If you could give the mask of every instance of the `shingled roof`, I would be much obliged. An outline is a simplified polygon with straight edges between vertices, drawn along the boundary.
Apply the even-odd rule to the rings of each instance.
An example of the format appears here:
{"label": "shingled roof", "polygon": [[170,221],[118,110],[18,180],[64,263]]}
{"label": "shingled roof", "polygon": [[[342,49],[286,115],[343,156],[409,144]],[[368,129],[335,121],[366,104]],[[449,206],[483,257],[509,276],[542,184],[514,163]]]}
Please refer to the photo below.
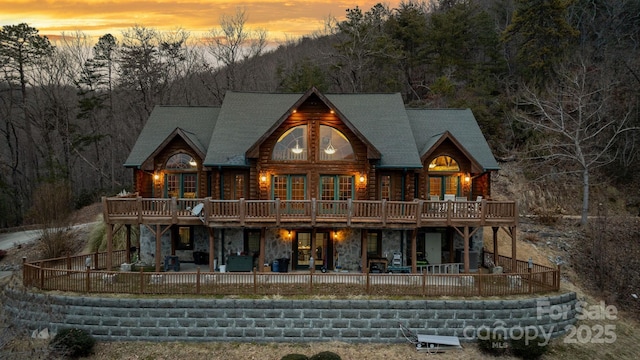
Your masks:
{"label": "shingled roof", "polygon": [[470,109],[407,109],[407,113],[410,120],[413,135],[418,150],[421,157],[428,153],[447,131],[463,146],[466,151],[485,171],[494,170],[498,170],[499,166],[473,114]]}
{"label": "shingled roof", "polygon": [[178,129],[187,136],[189,141],[197,147],[195,150],[205,154],[214,128],[216,124],[216,120],[220,109],[216,107],[176,106],[156,106],[152,112],[129,155],[124,165],[126,167],[140,167],[158,148],[162,144]]}
{"label": "shingled roof", "polygon": [[197,147],[203,147],[195,150],[205,155],[203,166],[247,166],[246,152],[290,114],[295,105],[315,91],[331,107],[372,146],[380,153],[379,168],[422,168],[422,158],[447,130],[486,171],[498,169],[497,163],[473,115],[470,110],[432,109],[406,109],[400,94],[321,94],[314,89],[304,94],[227,92],[221,107],[189,107],[159,106],[155,108],[125,163],[126,167],[140,167],[177,128],[183,129],[181,134],[186,134]]}

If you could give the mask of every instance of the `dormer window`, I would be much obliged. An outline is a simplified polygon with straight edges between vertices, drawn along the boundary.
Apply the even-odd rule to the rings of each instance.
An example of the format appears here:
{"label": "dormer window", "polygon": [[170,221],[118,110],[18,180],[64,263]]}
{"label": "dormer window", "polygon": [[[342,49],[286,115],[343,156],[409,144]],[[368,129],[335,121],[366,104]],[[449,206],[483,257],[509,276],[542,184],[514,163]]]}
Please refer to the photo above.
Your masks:
{"label": "dormer window", "polygon": [[448,156],[444,155],[443,156],[439,156],[434,159],[429,165],[429,171],[432,172],[436,171],[443,172],[456,172],[460,171],[458,163],[452,158]]}
{"label": "dormer window", "polygon": [[274,147],[272,155],[272,160],[307,160],[308,149],[307,148],[307,125],[299,125],[288,130],[282,135],[281,135]]}
{"label": "dormer window", "polygon": [[334,161],[355,160],[355,155],[352,147],[346,136],[341,132],[330,126],[320,125],[319,151],[318,151],[320,160],[329,161]]}

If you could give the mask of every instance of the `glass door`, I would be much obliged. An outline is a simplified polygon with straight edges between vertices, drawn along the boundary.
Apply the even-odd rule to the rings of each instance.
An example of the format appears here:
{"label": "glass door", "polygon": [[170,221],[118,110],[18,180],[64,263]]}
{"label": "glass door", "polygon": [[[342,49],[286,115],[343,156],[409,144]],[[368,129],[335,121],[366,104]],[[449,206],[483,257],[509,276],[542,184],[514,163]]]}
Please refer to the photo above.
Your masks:
{"label": "glass door", "polygon": [[329,257],[331,244],[329,240],[329,232],[317,232],[314,239],[311,232],[296,232],[296,241],[293,242],[293,250],[296,255],[296,259],[295,268],[302,270],[306,270],[310,268],[312,261],[315,269],[318,270],[322,269],[323,267],[328,268],[331,266]]}

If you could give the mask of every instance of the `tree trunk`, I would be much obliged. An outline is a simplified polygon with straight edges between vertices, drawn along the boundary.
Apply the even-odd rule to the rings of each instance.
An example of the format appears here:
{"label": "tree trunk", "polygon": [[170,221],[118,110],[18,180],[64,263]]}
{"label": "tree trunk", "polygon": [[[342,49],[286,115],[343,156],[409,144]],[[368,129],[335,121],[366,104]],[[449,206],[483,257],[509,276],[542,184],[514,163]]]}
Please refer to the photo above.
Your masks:
{"label": "tree trunk", "polygon": [[589,172],[587,168],[583,168],[583,198],[581,216],[581,222],[580,222],[582,226],[586,225],[588,221],[589,201]]}

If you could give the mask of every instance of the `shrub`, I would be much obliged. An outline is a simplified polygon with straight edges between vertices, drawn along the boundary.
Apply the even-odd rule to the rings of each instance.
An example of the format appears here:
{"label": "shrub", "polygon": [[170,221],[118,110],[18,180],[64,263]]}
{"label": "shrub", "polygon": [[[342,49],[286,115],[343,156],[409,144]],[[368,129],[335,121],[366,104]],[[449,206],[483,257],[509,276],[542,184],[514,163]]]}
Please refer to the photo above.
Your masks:
{"label": "shrub", "polygon": [[510,344],[511,350],[513,355],[521,358],[530,360],[539,358],[546,353],[548,349],[546,341],[543,337],[539,336],[533,339],[529,339],[524,336],[519,339],[515,340],[511,339]]}
{"label": "shrub", "polygon": [[496,332],[489,329],[480,329],[477,334],[477,341],[478,347],[482,352],[496,356],[504,355],[507,350],[507,343],[501,334]]}
{"label": "shrub", "polygon": [[309,360],[309,359],[306,355],[294,353],[292,354],[288,354],[282,357],[281,360]]}
{"label": "shrub", "polygon": [[328,351],[324,351],[310,357],[309,360],[341,360],[341,358],[338,354]]}
{"label": "shrub", "polygon": [[50,344],[54,351],[72,358],[84,357],[92,354],[96,341],[89,333],[84,330],[76,328],[72,328],[68,329],[64,329],[57,333],[56,336],[52,339]]}

